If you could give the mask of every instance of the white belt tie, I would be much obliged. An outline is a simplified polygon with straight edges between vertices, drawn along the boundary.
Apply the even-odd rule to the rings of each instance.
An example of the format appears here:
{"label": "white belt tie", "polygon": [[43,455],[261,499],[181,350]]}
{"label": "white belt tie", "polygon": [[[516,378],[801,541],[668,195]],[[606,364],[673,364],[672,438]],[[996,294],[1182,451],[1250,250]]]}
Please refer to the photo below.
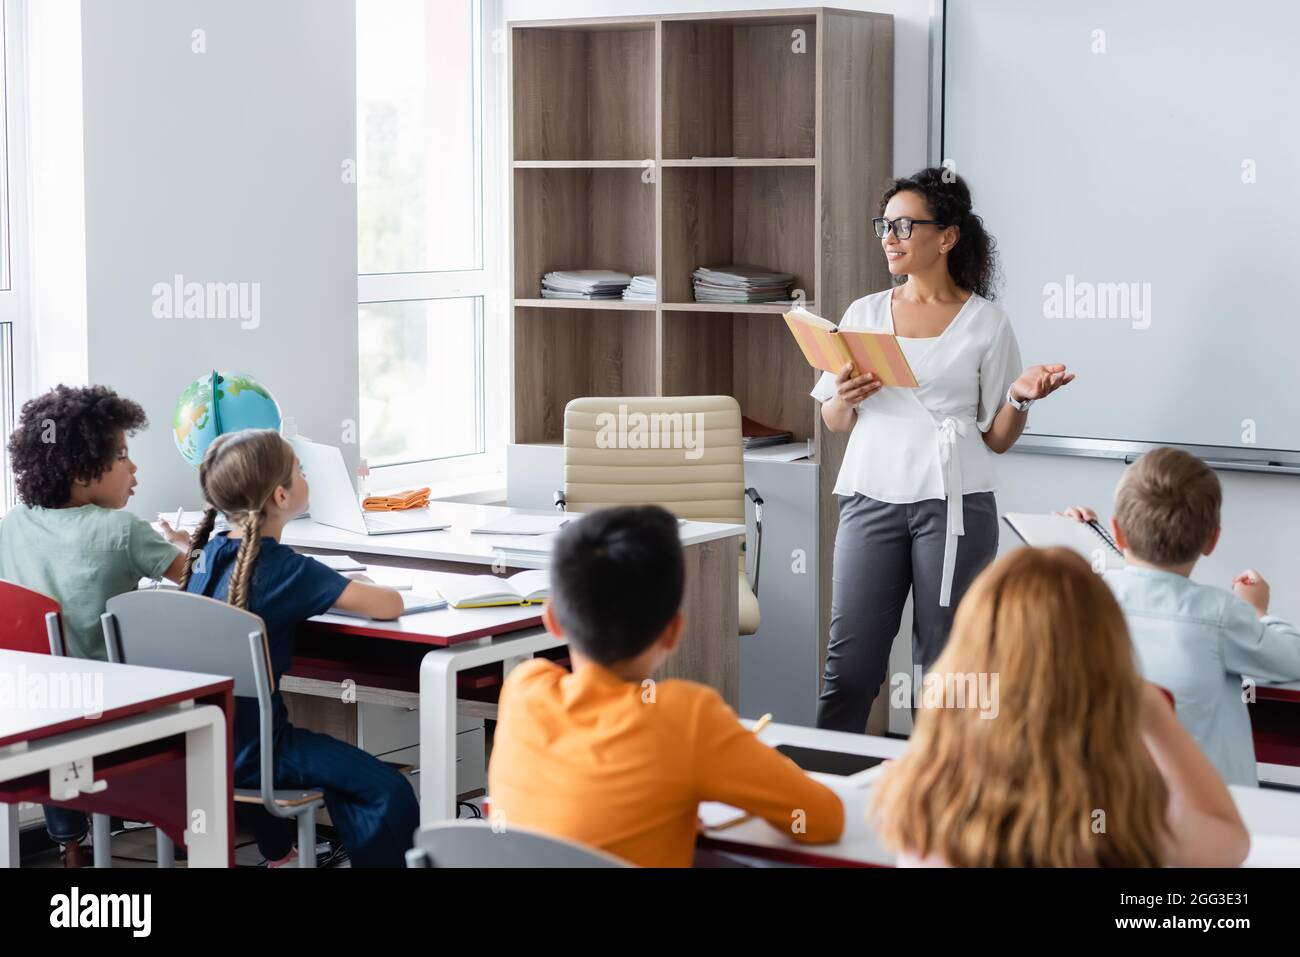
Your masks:
{"label": "white belt tie", "polygon": [[947,523],[939,605],[944,608],[950,605],[958,540],[964,534],[963,489],[958,448],[959,437],[967,434],[967,425],[954,417],[947,417],[937,423],[937,435],[947,503]]}

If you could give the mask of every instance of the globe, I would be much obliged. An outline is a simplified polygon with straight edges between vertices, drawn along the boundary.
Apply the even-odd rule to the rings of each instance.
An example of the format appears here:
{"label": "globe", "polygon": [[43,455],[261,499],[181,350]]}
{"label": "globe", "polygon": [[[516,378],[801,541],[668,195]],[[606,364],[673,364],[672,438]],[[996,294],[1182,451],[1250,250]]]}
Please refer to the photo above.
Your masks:
{"label": "globe", "polygon": [[280,429],[281,416],[278,404],[269,391],[250,376],[235,372],[220,372],[215,370],[198,378],[185,389],[177,402],[173,417],[173,436],[178,451],[192,467],[198,468],[209,445],[218,435],[253,428]]}

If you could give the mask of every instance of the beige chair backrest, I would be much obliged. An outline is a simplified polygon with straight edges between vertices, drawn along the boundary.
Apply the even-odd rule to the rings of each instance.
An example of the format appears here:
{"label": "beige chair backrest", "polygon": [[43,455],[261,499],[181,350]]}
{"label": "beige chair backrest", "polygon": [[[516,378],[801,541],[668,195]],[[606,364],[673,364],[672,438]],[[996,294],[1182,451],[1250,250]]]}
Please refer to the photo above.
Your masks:
{"label": "beige chair backrest", "polygon": [[741,524],[745,522],[743,453],[740,406],[731,396],[683,396],[679,397],[585,397],[572,400],[566,407],[564,426],[565,468],[565,493],[568,511],[585,512],[622,504],[658,504],[680,518],[700,521]]}

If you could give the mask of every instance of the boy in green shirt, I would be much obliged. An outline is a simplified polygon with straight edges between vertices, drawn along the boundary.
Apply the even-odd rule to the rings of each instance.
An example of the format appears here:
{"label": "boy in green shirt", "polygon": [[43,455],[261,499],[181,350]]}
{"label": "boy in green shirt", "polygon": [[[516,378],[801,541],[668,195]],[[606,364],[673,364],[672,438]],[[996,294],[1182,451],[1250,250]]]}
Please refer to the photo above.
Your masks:
{"label": "boy in green shirt", "polygon": [[[127,437],[148,424],[141,406],[101,386],[75,388],[60,386],[24,405],[20,420],[8,446],[20,504],[0,519],[0,578],[48,595],[60,603],[66,655],[104,660],[107,656],[99,618],[109,598],[135,589],[141,577],[180,579],[189,537],[165,524],[166,540],[146,522],[124,510],[137,483],[127,447]],[[80,811],[46,806],[47,829],[55,842],[63,845],[68,867],[83,864],[80,843],[87,831],[86,816]]]}

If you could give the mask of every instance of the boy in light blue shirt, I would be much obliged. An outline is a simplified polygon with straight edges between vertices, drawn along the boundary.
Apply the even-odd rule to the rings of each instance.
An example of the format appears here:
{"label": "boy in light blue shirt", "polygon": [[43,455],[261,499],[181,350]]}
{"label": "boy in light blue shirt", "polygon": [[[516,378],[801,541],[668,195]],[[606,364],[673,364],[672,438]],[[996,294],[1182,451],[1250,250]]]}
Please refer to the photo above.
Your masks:
{"label": "boy in light blue shirt", "polygon": [[[60,386],[26,403],[8,446],[20,504],[0,519],[0,578],[47,595],[59,601],[66,655],[104,660],[107,656],[99,618],[109,598],[135,589],[141,577],[180,580],[189,537],[163,523],[168,538],[161,537],[148,523],[124,510],[136,484],[136,467],[129,458],[127,436],[147,425],[143,408],[102,386],[75,388]],[[67,865],[78,866],[83,862],[79,843],[87,831],[83,812],[50,806],[46,808],[47,829],[52,839],[63,846]]]}
{"label": "boy in light blue shirt", "polygon": [[[1220,537],[1221,486],[1215,473],[1198,458],[1175,448],[1160,448],[1142,457],[1126,471],[1116,491],[1112,532],[1127,561],[1125,569],[1108,571],[1104,576],[1124,611],[1143,676],[1173,693],[1178,717],[1228,783],[1255,786],[1259,783],[1243,676],[1270,681],[1300,680],[1300,629],[1268,613],[1269,585],[1254,569],[1243,572],[1232,581],[1232,592],[1189,580],[1199,556],[1211,554]],[[1096,521],[1093,510],[1075,506],[1064,513],[1081,521]]]}

